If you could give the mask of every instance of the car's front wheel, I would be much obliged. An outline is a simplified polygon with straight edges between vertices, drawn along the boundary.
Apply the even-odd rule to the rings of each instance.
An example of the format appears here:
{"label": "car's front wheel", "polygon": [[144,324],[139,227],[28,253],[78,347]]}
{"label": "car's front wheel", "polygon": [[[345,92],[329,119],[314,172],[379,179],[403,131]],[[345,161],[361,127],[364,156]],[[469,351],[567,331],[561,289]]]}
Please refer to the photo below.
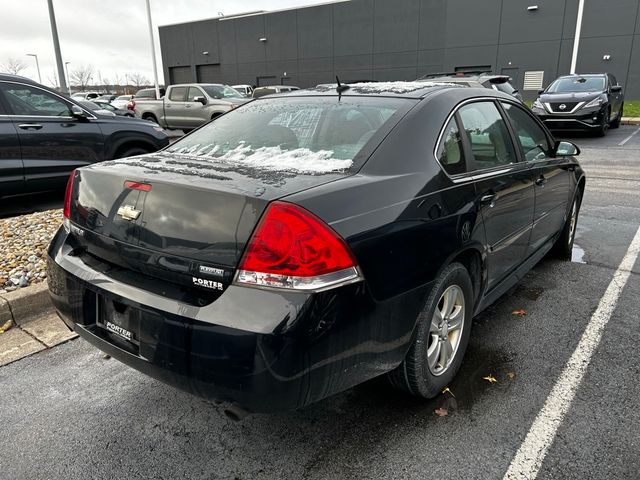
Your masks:
{"label": "car's front wheel", "polygon": [[435,397],[452,381],[460,366],[469,341],[473,309],[473,292],[471,280],[465,267],[459,263],[453,263],[444,270],[435,282],[431,292],[418,318],[417,331],[404,360],[389,376],[391,383],[396,387],[417,396],[428,398]]}
{"label": "car's front wheel", "polygon": [[609,128],[610,124],[610,111],[607,109],[603,115],[602,123],[601,124],[598,128],[596,132],[597,136],[604,137],[606,134]]}
{"label": "car's front wheel", "polygon": [[611,122],[610,126],[612,129],[619,128],[623,116],[624,110],[624,103],[622,103],[619,113],[615,121]]}

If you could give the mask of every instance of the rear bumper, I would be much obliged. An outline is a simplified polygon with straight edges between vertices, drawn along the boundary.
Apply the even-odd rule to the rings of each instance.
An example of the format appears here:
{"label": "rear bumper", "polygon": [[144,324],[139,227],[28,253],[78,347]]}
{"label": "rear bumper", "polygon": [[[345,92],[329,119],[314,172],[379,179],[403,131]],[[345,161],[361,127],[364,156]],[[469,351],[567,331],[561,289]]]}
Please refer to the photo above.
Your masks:
{"label": "rear bumper", "polygon": [[[320,293],[286,293],[231,286],[212,304],[202,307],[187,305],[112,279],[106,274],[92,270],[73,254],[66,242],[67,235],[62,228],[49,248],[49,286],[53,304],[67,325],[96,347],[128,365],[159,380],[208,399],[216,399],[235,403],[250,411],[263,412],[290,410],[306,405],[388,371],[399,364],[408,348],[417,315],[428,287],[381,303],[373,302],[363,282]],[[136,311],[139,319],[138,345],[131,344],[98,324],[98,303],[112,300]]]}

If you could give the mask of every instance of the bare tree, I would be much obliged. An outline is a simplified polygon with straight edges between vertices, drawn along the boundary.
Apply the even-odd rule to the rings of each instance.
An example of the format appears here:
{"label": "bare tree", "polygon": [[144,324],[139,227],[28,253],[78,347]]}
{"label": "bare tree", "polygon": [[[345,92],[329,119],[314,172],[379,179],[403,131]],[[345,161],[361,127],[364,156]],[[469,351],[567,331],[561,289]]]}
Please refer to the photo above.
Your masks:
{"label": "bare tree", "polygon": [[23,70],[27,68],[27,65],[20,60],[16,58],[9,58],[0,65],[0,71],[15,75],[19,75]]}
{"label": "bare tree", "polygon": [[137,88],[139,89],[140,87],[149,85],[150,83],[149,79],[143,75],[139,73],[132,73],[128,75],[128,77],[129,81]]}
{"label": "bare tree", "polygon": [[90,65],[82,65],[70,73],[70,78],[71,82],[78,86],[83,90],[85,90],[87,86],[91,84],[94,74],[94,66]]}
{"label": "bare tree", "polygon": [[47,80],[48,84],[54,88],[57,88],[59,84],[58,83],[57,74],[54,68],[52,71],[52,74],[47,76]]}

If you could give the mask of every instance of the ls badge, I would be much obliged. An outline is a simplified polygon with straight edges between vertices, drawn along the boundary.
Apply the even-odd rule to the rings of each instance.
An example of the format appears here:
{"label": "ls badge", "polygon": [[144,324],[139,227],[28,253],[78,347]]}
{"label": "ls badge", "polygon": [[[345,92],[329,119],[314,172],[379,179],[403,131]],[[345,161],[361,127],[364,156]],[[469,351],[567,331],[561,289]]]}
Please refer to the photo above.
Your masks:
{"label": "ls badge", "polygon": [[141,212],[142,211],[136,210],[132,205],[125,205],[118,208],[117,215],[121,216],[124,220],[131,221],[137,220]]}

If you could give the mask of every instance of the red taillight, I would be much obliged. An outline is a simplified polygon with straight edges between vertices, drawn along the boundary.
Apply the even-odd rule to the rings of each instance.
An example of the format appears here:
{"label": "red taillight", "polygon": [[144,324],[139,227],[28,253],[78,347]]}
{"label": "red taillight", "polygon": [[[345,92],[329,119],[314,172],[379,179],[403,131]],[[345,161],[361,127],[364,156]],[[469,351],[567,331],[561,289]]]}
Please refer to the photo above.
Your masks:
{"label": "red taillight", "polygon": [[71,200],[73,185],[73,181],[75,177],[76,170],[73,170],[69,176],[66,188],[63,207],[63,217],[69,219],[70,217],[71,204]]}
{"label": "red taillight", "polygon": [[361,279],[356,262],[348,246],[330,227],[317,217],[299,206],[282,202],[275,202],[267,208],[248,245],[240,265],[237,282],[262,286],[314,290]]}
{"label": "red taillight", "polygon": [[124,187],[126,188],[143,191],[147,192],[151,191],[153,185],[149,184],[131,181],[125,181],[124,183]]}

